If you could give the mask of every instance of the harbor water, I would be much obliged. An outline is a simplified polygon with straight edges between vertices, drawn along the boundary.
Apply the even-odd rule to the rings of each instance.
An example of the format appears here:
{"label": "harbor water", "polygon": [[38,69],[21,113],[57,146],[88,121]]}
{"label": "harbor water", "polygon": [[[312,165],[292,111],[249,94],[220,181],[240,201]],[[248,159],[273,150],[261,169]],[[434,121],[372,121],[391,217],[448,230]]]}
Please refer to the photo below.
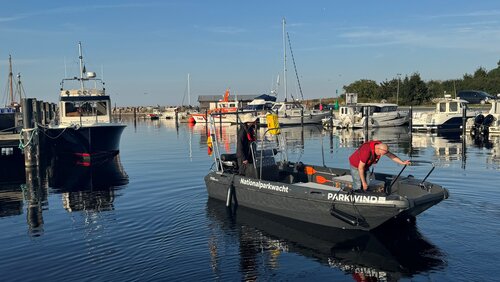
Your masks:
{"label": "harbor water", "polygon": [[[347,168],[349,155],[367,139],[377,139],[388,143],[391,151],[402,158],[432,161],[437,167],[428,179],[449,189],[450,197],[417,217],[417,222],[385,225],[373,232],[352,232],[328,229],[299,223],[240,207],[233,214],[226,209],[224,203],[208,198],[203,178],[213,166],[213,157],[207,154],[207,134],[205,125],[176,124],[167,120],[129,120],[122,136],[119,156],[112,160],[90,166],[66,164],[55,160],[35,171],[27,171],[21,166],[23,159],[10,152],[0,156],[2,171],[0,175],[0,245],[1,257],[0,272],[2,281],[207,281],[270,280],[309,281],[321,279],[332,281],[498,281],[494,272],[500,259],[500,138],[492,137],[488,140],[475,140],[468,136],[463,140],[458,136],[434,136],[426,134],[409,134],[406,128],[375,129],[367,132],[350,130],[328,131],[312,126],[282,129],[287,141],[289,160]],[[236,126],[223,126],[216,134],[222,137],[220,147],[222,152],[236,152]],[[402,167],[383,157],[375,167],[375,171],[397,174]],[[431,167],[411,166],[404,173],[423,178]]]}

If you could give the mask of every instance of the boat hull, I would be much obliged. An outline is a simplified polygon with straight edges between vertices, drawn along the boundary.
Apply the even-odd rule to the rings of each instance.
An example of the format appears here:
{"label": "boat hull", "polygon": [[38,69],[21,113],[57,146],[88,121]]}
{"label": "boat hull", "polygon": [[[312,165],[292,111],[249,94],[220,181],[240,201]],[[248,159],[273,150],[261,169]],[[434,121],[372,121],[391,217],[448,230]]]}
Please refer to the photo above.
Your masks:
{"label": "boat hull", "polygon": [[[406,115],[402,114],[392,114],[390,115],[385,115],[387,116],[382,115],[372,116],[368,118],[368,122],[367,124],[369,128],[387,127],[391,127],[402,126],[409,123],[409,117],[406,113]],[[363,118],[360,122],[356,123],[351,127],[355,128],[364,128],[365,126],[365,118]]]}
{"label": "boat hull", "polygon": [[48,137],[47,140],[54,148],[56,154],[61,154],[84,155],[92,158],[101,155],[114,155],[118,154],[119,150],[121,136],[126,125],[122,124],[104,124],[106,125],[92,126],[84,126],[58,127],[46,129],[45,135]]}
{"label": "boat hull", "polygon": [[[280,126],[294,126],[304,124],[321,124],[323,119],[331,115],[329,112],[325,112],[321,113],[309,114],[304,114],[304,116],[296,115],[279,115],[278,119]],[[267,126],[267,120],[265,115],[259,117],[259,122],[261,126]]]}
{"label": "boat hull", "polygon": [[14,131],[15,129],[15,113],[13,112],[1,112],[0,115],[0,131]]}
{"label": "boat hull", "polygon": [[443,193],[431,193],[425,196],[425,200],[420,204],[414,200],[403,197],[393,197],[390,201],[385,193],[351,193],[328,186],[315,183],[302,183],[288,184],[280,182],[268,181],[251,178],[225,173],[211,172],[205,178],[206,186],[209,197],[228,202],[228,190],[234,187],[230,194],[234,194],[237,204],[243,206],[309,223],[336,228],[366,230],[371,230],[394,218],[405,218],[415,216],[448,196]]}
{"label": "boat hull", "polygon": [[421,122],[417,120],[413,122],[412,127],[412,131],[443,132],[461,132],[462,130],[463,119],[462,116],[453,116],[455,117],[450,117],[441,121],[435,122]]}

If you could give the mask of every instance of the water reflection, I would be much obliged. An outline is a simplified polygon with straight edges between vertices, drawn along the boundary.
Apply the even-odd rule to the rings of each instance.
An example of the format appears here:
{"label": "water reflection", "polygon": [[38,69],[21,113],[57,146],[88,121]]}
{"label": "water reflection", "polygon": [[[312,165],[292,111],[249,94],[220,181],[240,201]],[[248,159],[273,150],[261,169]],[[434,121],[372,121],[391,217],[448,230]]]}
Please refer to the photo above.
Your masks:
{"label": "water reflection", "polygon": [[115,190],[128,183],[128,176],[120,162],[119,155],[98,165],[86,166],[71,165],[63,162],[55,163],[49,170],[51,177],[48,178],[48,185],[52,188],[54,192],[62,194],[64,207],[67,211],[77,211],[86,210],[99,211],[112,210],[115,196]]}
{"label": "water reflection", "polygon": [[340,146],[342,147],[357,148],[361,145],[368,140],[379,140],[387,144],[392,145],[399,145],[408,143],[410,140],[410,136],[409,131],[407,127],[389,127],[387,128],[375,128],[368,130],[360,130],[344,129],[332,130],[333,134],[338,135],[340,140]]}
{"label": "water reflection", "polygon": [[427,150],[428,147],[434,149],[434,156],[438,161],[449,162],[462,159],[464,155],[465,150],[464,146],[463,141],[459,135],[440,136],[422,133],[412,133],[412,145],[413,149],[412,154],[418,156],[421,150]]}
{"label": "water reflection", "polygon": [[[63,201],[63,206],[68,212],[79,211],[99,211],[112,210],[115,196],[115,190],[121,186],[128,183],[128,176],[122,166],[118,155],[96,165],[88,166],[82,166],[75,163],[51,159],[46,164],[39,167],[24,169],[22,164],[15,165],[11,164],[4,166],[7,170],[16,170],[8,177],[2,178],[3,182],[0,186],[0,217],[19,215],[26,213],[26,221],[28,228],[28,233],[32,236],[41,236],[44,232],[44,225],[43,212],[48,209],[48,200],[49,188],[52,193],[61,193]],[[21,170],[22,176],[16,171]],[[4,183],[7,178],[8,183]],[[18,155],[23,158],[22,154]]]}
{"label": "water reflection", "polygon": [[0,155],[0,217],[4,217],[22,214],[23,206],[23,192],[20,185],[25,182],[24,157],[21,153],[20,149],[13,147],[13,154],[4,154]]}
{"label": "water reflection", "polygon": [[206,208],[212,231],[219,230],[223,233],[217,240],[215,235],[209,242],[212,259],[212,268],[216,274],[220,271],[218,267],[219,259],[218,249],[233,244],[234,240],[238,240],[239,248],[240,271],[243,276],[243,280],[258,280],[259,276],[279,267],[280,255],[288,253],[294,253],[311,258],[325,265],[337,268],[353,276],[353,280],[395,280],[405,277],[411,277],[416,274],[443,268],[446,263],[444,254],[434,245],[426,240],[414,225],[400,226],[384,226],[385,228],[374,232],[350,231],[337,230],[299,222],[241,207],[233,214],[228,211],[223,203],[209,198]]}

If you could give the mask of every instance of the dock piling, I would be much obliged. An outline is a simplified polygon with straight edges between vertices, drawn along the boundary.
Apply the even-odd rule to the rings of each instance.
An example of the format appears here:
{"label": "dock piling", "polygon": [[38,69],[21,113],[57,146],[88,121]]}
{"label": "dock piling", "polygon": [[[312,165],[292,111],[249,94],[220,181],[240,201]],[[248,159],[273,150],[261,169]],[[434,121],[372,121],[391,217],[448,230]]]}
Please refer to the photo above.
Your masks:
{"label": "dock piling", "polygon": [[[37,119],[40,112],[40,105],[35,99],[31,98],[23,98],[21,102],[23,110],[23,124],[22,137],[24,146],[25,166],[27,168],[35,167],[39,165],[39,139],[37,129]],[[34,109],[39,111],[34,113]]]}

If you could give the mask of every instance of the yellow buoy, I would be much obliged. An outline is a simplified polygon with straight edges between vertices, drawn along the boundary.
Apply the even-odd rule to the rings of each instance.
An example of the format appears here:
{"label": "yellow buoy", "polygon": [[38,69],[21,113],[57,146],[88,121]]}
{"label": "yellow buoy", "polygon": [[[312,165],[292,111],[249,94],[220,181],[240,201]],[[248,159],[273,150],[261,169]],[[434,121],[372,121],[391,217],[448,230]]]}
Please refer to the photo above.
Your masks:
{"label": "yellow buoy", "polygon": [[213,151],[213,145],[211,136],[210,134],[207,138],[207,152],[209,156],[211,156]]}
{"label": "yellow buoy", "polygon": [[274,113],[268,113],[266,116],[267,126],[271,135],[276,135],[280,134],[280,129],[279,124],[278,115]]}

